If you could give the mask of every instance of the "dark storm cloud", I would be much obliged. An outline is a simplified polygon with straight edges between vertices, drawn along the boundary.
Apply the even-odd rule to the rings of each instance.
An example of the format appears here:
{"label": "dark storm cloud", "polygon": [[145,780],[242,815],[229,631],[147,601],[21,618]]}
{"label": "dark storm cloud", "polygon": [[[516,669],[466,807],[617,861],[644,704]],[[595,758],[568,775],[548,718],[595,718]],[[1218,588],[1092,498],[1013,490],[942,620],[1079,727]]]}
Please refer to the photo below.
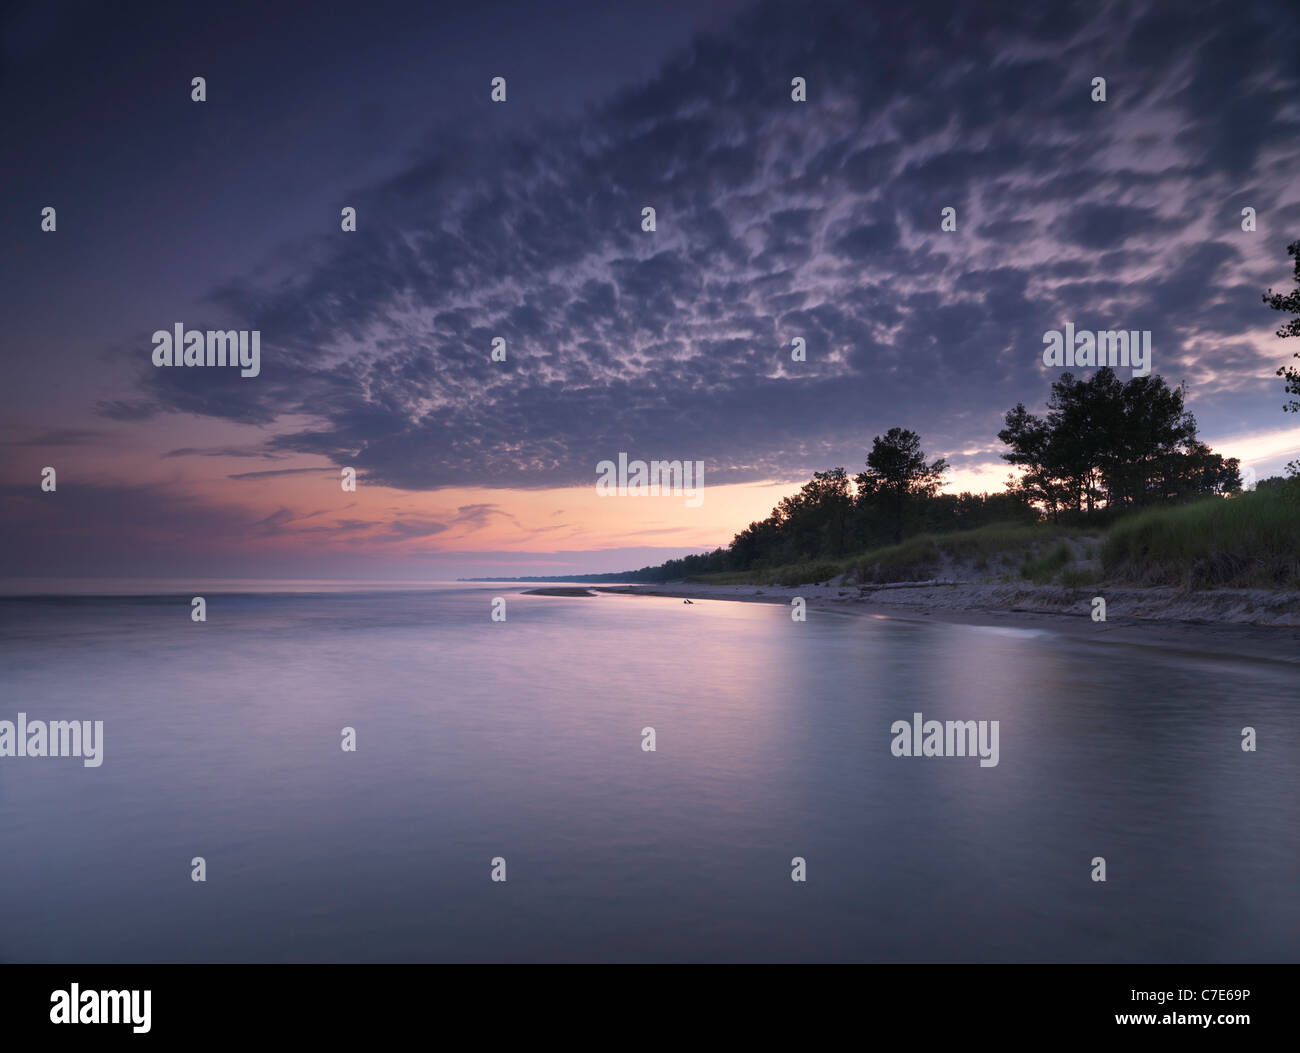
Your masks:
{"label": "dark storm cloud", "polygon": [[[592,481],[597,461],[618,455],[704,459],[712,482],[799,475],[835,463],[858,463],[871,435],[897,423],[922,430],[929,448],[985,448],[1010,405],[1041,402],[1050,378],[1041,368],[1042,332],[1071,320],[1086,328],[1151,328],[1157,369],[1194,366],[1205,342],[1261,325],[1257,277],[1296,230],[1240,231],[1240,207],[1290,199],[1299,146],[1294,23],[1281,3],[1125,6],[964,4],[757,6],[728,30],[700,38],[647,83],[625,90],[578,122],[501,130],[481,105],[458,134],[446,134],[397,176],[355,193],[359,231],[305,240],[213,296],[212,326],[234,314],[263,333],[262,376],[249,380],[208,370],[148,370],[139,399],[104,403],[104,415],[126,421],[163,408],[278,428],[262,453],[309,453],[356,467],[366,480],[414,489],[473,484],[535,488]],[[1219,349],[1216,369],[1260,370],[1258,356],[1244,340]],[[498,510],[470,505],[457,525],[483,525]],[[791,76],[808,78],[808,104],[790,101]],[[1109,102],[1090,101],[1092,77],[1107,77]],[[958,209],[958,231],[939,232],[943,207]],[[507,362],[489,361],[493,337],[507,340]],[[808,362],[790,361],[792,338],[807,340]],[[655,207],[657,231],[641,231],[642,207]]]}

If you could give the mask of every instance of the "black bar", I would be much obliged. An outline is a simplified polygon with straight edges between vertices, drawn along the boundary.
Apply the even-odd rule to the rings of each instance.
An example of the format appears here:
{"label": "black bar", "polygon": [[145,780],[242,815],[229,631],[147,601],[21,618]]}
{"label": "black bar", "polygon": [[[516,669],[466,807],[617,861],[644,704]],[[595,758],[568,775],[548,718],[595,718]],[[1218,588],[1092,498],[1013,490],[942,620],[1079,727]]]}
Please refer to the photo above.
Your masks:
{"label": "black bar", "polygon": [[[675,1045],[717,1029],[733,1041],[747,1033],[769,1040],[784,1033],[812,1048],[825,1046],[831,1030],[847,1024],[865,1042],[883,1041],[889,1035],[923,1041],[946,1036],[983,1041],[1109,1037],[1142,1041],[1205,1035],[1219,1042],[1293,1036],[1296,966],[1239,965],[1042,966],[874,965],[848,966],[644,966],[260,965],[50,965],[0,966],[0,1018],[6,1039],[95,1043],[108,1039],[161,1043],[221,1039],[397,1040],[407,1035],[492,1045],[517,1031],[533,1040],[598,1040],[612,1048],[638,1036]],[[55,991],[71,993],[74,982],[84,1004],[87,992],[149,991],[148,1032],[138,1033],[127,1023],[52,1023]],[[1185,1019],[1209,1015],[1211,1024]]]}

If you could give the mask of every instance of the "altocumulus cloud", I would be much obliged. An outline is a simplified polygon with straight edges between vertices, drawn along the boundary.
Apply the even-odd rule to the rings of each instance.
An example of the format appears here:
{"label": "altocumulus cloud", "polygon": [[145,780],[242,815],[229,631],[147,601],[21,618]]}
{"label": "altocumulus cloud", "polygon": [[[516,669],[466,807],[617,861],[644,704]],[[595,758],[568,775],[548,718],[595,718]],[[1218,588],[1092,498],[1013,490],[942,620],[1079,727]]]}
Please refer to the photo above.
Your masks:
{"label": "altocumulus cloud", "polygon": [[[274,267],[214,292],[214,315],[237,314],[264,334],[263,373],[254,384],[189,370],[143,370],[137,399],[104,407],[119,419],[167,409],[271,426],[266,454],[309,453],[356,467],[368,481],[417,490],[459,485],[542,487],[591,482],[596,461],[623,451],[706,460],[712,483],[797,476],[834,463],[856,463],[871,433],[897,423],[921,428],[931,449],[986,449],[1004,411],[1019,400],[1041,403],[1051,378],[1041,369],[1041,334],[1066,320],[1153,330],[1157,373],[1199,376],[1198,400],[1248,384],[1264,392],[1275,366],[1244,336],[1271,328],[1258,293],[1280,275],[1281,246],[1300,230],[1294,17],[1283,4],[977,4],[755,6],[732,25],[667,58],[654,80],[627,89],[571,124],[496,132],[480,107],[459,139],[443,138],[393,179],[357,192],[358,232],[305,239]],[[1243,237],[1238,224],[1244,204],[1269,215],[1268,232]],[[790,101],[791,77],[807,78],[808,103]],[[1089,100],[1092,77],[1107,77],[1108,102]],[[942,207],[957,208],[957,233],[939,231]],[[461,508],[464,525],[485,523],[491,508]],[[792,338],[807,340],[808,362],[790,362]],[[657,232],[640,230],[641,207],[656,208]],[[438,532],[433,522],[401,526],[401,537]],[[487,357],[496,336],[507,339],[507,363]]]}

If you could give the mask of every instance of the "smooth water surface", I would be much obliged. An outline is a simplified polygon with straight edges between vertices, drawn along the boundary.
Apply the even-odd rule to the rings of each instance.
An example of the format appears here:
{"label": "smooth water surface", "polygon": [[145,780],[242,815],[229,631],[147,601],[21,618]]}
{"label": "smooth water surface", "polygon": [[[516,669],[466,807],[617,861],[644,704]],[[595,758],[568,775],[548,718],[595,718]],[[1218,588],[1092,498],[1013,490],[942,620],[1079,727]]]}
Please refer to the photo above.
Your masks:
{"label": "smooth water surface", "polygon": [[[606,595],[588,598],[526,597],[514,586],[457,586],[423,589],[208,595],[208,622],[191,623],[189,596],[0,599],[0,720],[104,720],[104,764],[88,769],[76,758],[0,758],[0,961],[744,961],[1293,961],[1300,957],[1300,714],[1296,668],[1073,640],[1045,632],[988,629],[818,613],[799,625],[781,605]],[[890,724],[920,711],[926,719],[999,720],[999,760],[893,757]],[[507,596],[507,621],[489,620],[492,596]],[[1259,750],[1242,752],[1241,729],[1255,727]],[[206,859],[207,882],[190,880],[192,857]],[[343,727],[356,728],[357,752],[340,750]],[[807,882],[790,880],[794,856],[807,860]],[[1106,858],[1107,882],[1091,881],[1093,857]],[[495,856],[506,859],[507,882],[489,880]],[[656,752],[641,750],[645,727],[655,728]]]}

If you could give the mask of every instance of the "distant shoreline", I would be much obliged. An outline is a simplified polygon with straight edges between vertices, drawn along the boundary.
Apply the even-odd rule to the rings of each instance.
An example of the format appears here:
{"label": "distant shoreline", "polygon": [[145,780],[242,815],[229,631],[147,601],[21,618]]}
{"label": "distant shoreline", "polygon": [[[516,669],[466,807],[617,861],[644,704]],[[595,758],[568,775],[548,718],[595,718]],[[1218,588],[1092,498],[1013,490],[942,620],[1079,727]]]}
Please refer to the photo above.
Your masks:
{"label": "distant shoreline", "polygon": [[[688,584],[680,583],[583,587],[582,592],[790,605],[792,599],[802,595],[811,611],[925,622],[1043,630],[1084,640],[1189,651],[1206,656],[1225,656],[1300,665],[1300,593],[1275,594],[1257,590],[1216,590],[1192,593],[1171,589],[1108,589],[1068,590],[1051,586],[958,584],[866,589],[833,585],[781,586]],[[1092,621],[1091,595],[1107,597],[1108,609],[1106,622]],[[1263,622],[1248,616],[1262,604],[1271,606]]]}

